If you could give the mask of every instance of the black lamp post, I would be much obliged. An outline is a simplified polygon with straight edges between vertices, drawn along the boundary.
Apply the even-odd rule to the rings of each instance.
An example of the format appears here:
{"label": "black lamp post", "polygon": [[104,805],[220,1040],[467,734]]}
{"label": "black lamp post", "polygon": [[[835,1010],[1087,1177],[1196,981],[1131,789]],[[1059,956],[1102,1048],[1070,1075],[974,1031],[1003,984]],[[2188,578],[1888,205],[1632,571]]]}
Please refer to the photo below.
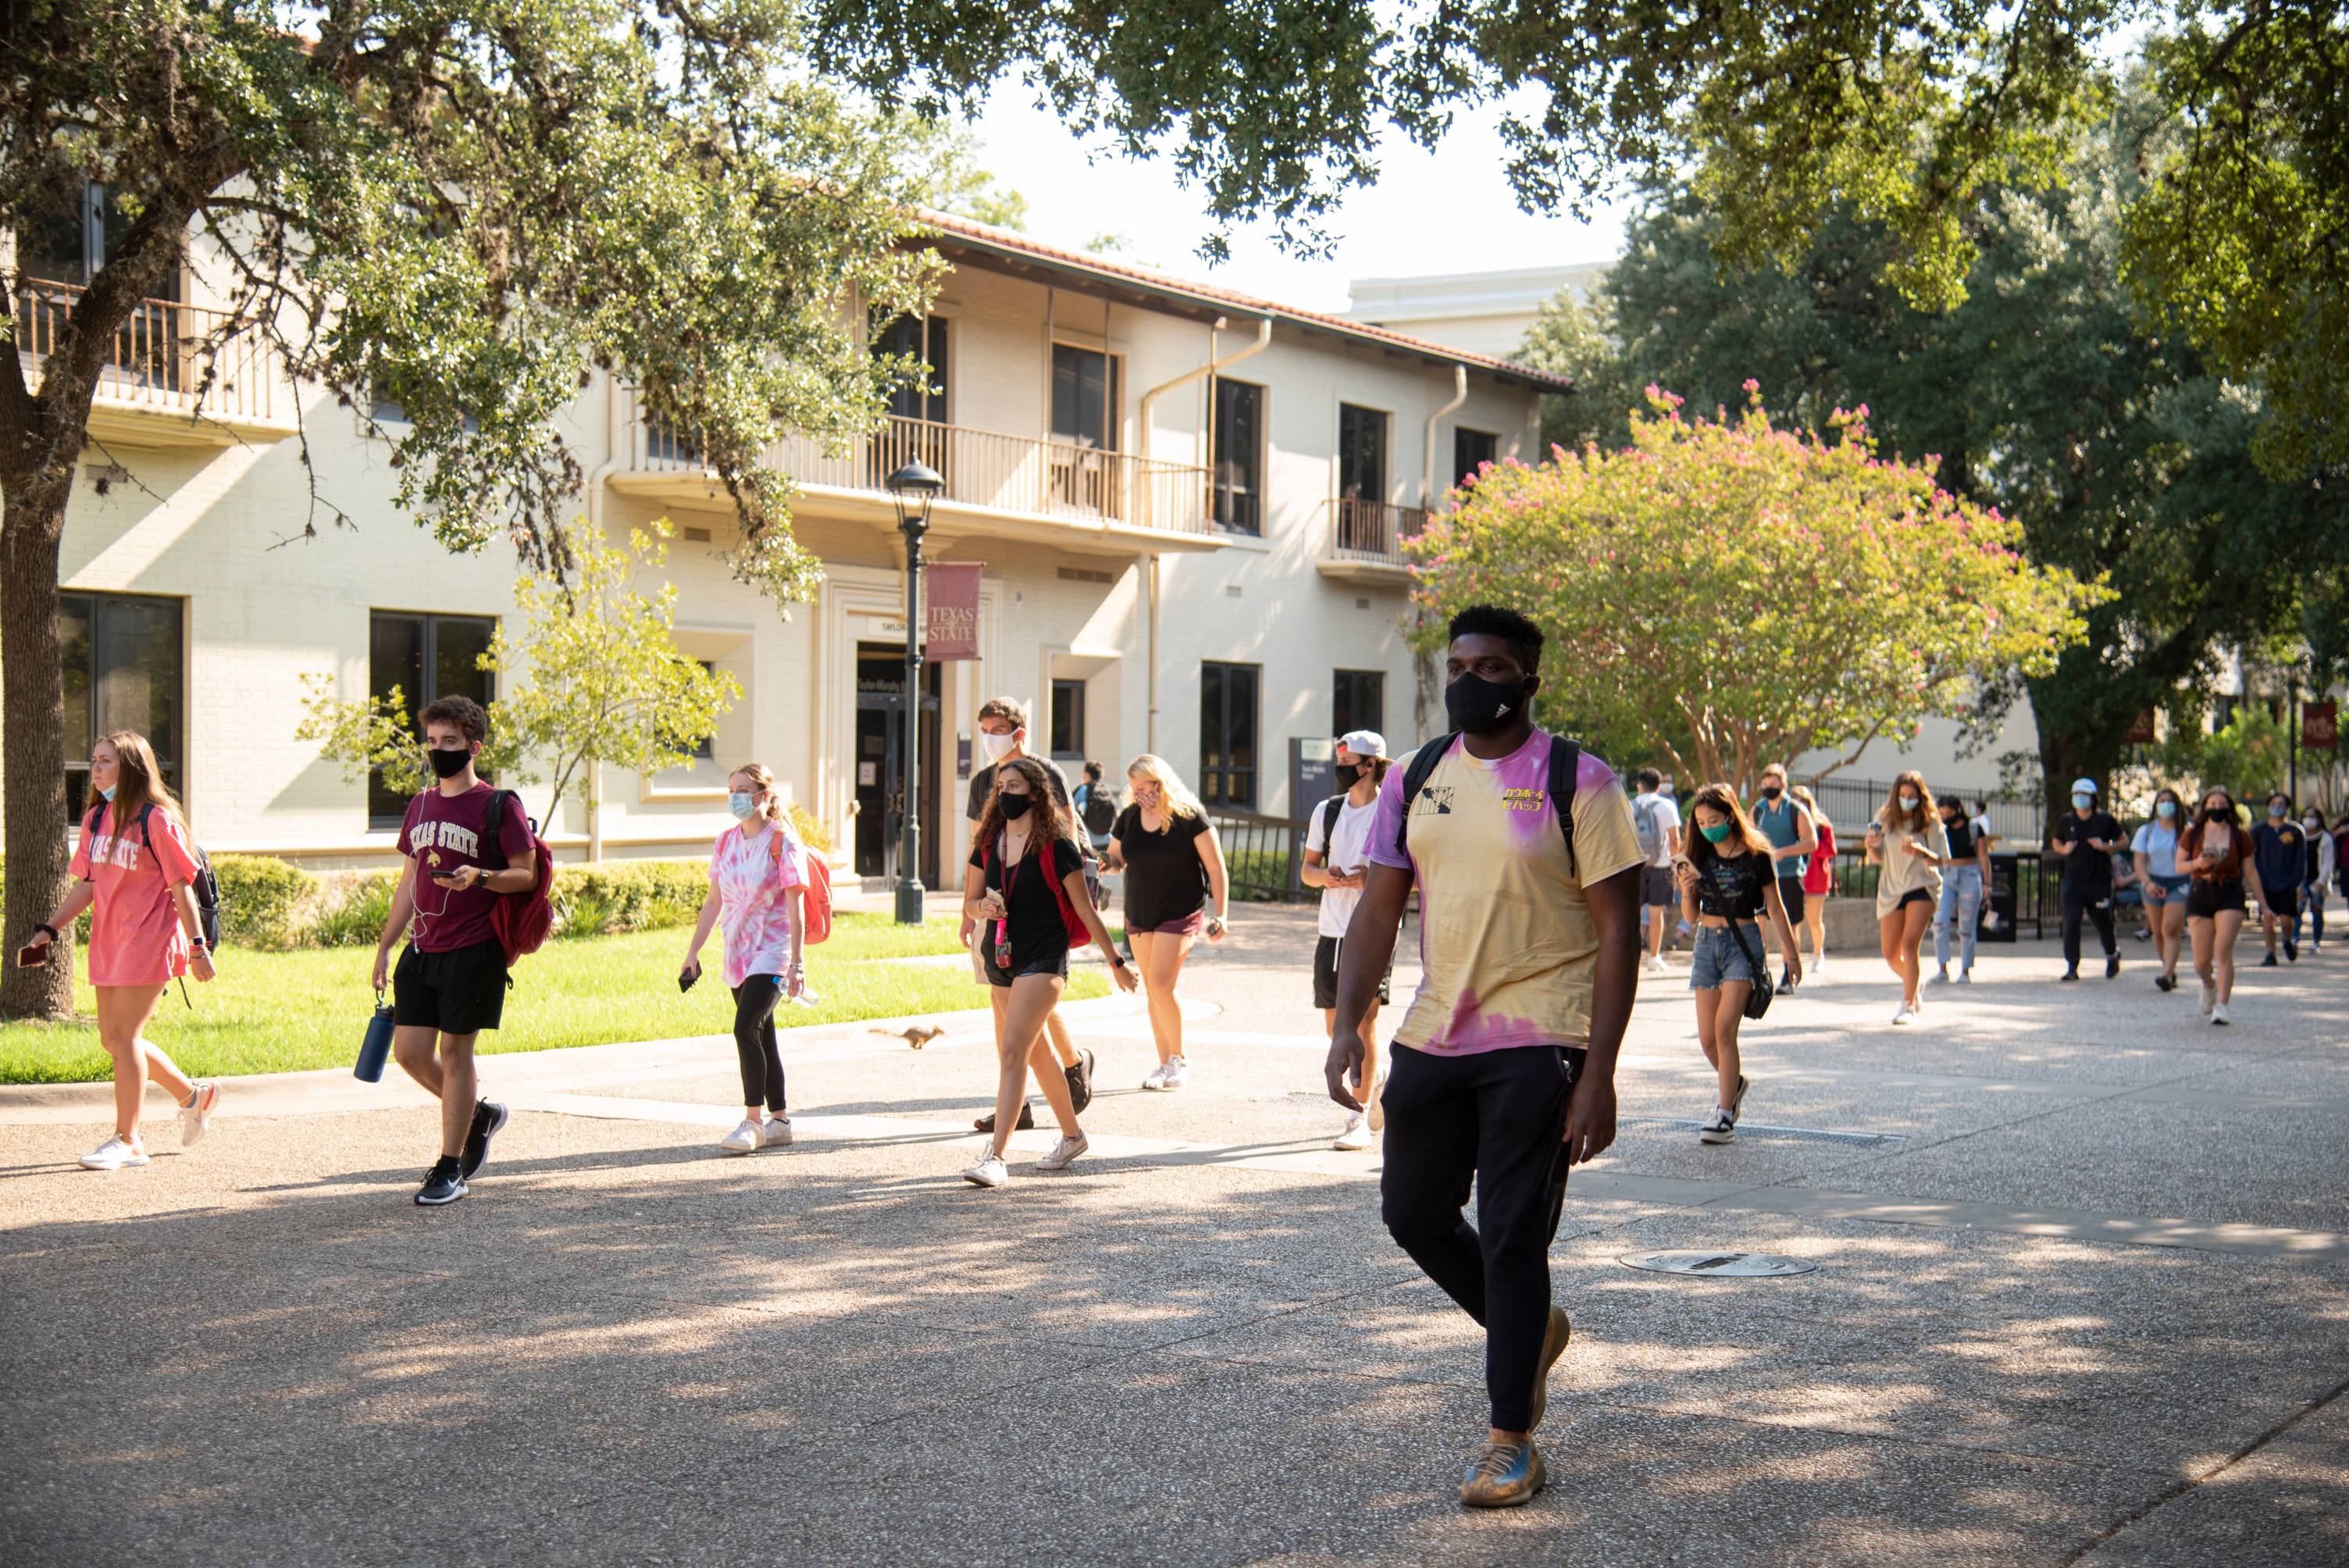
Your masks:
{"label": "black lamp post", "polygon": [[924,890],[918,866],[919,741],[922,644],[921,550],[933,503],[946,485],[941,474],[916,460],[895,470],[886,480],[906,544],[905,664],[899,872],[895,889],[895,918],[898,923],[921,924],[924,918]]}

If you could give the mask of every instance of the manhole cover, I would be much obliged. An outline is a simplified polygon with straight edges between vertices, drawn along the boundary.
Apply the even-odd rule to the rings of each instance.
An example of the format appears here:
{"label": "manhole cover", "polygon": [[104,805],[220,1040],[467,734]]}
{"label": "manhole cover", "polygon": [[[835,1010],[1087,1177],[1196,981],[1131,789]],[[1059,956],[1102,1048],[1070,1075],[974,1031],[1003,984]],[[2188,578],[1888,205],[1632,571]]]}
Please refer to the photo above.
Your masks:
{"label": "manhole cover", "polygon": [[1781,1254],[1713,1251],[1671,1251],[1626,1254],[1620,1260],[1627,1265],[1642,1271],[1705,1277],[1785,1277],[1815,1272],[1818,1265],[1812,1261]]}

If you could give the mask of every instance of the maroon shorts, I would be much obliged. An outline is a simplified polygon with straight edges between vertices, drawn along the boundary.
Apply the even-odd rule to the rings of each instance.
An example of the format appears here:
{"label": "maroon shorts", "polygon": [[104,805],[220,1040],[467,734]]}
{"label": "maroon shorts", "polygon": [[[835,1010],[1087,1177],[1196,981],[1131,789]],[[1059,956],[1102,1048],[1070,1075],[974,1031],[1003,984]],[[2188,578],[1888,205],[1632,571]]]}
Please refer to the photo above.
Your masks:
{"label": "maroon shorts", "polygon": [[1129,931],[1139,931],[1146,934],[1179,936],[1196,936],[1204,932],[1206,916],[1205,909],[1201,909],[1180,920],[1154,926],[1143,927],[1130,927]]}

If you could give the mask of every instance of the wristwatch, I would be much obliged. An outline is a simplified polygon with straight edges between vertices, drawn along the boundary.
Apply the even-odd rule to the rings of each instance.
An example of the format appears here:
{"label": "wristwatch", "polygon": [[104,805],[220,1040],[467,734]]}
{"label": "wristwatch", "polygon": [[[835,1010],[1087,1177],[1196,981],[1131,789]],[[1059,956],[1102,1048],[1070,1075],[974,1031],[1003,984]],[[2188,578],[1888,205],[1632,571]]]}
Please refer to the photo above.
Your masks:
{"label": "wristwatch", "polygon": [[1214,915],[1209,915],[1206,923],[1206,927],[1210,932],[1221,931],[1227,928],[1225,921],[1221,916]]}

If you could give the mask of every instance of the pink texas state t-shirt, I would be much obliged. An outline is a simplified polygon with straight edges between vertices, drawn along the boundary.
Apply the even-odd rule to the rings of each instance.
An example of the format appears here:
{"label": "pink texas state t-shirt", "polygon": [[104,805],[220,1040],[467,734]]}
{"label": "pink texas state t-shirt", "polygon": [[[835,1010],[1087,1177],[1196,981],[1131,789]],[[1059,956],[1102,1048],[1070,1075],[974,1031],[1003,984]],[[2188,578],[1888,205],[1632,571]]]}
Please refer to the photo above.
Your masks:
{"label": "pink texas state t-shirt", "polygon": [[1579,759],[1574,804],[1575,864],[1572,869],[1547,788],[1550,736],[1537,728],[1525,745],[1500,759],[1479,760],[1456,740],[1412,803],[1407,856],[1394,849],[1410,756],[1397,759],[1383,782],[1371,831],[1370,858],[1378,863],[1414,871],[1422,896],[1421,983],[1394,1042],[1434,1054],[1463,1055],[1503,1048],[1587,1041],[1597,938],[1582,888],[1642,861],[1629,801],[1612,769],[1586,751]]}

